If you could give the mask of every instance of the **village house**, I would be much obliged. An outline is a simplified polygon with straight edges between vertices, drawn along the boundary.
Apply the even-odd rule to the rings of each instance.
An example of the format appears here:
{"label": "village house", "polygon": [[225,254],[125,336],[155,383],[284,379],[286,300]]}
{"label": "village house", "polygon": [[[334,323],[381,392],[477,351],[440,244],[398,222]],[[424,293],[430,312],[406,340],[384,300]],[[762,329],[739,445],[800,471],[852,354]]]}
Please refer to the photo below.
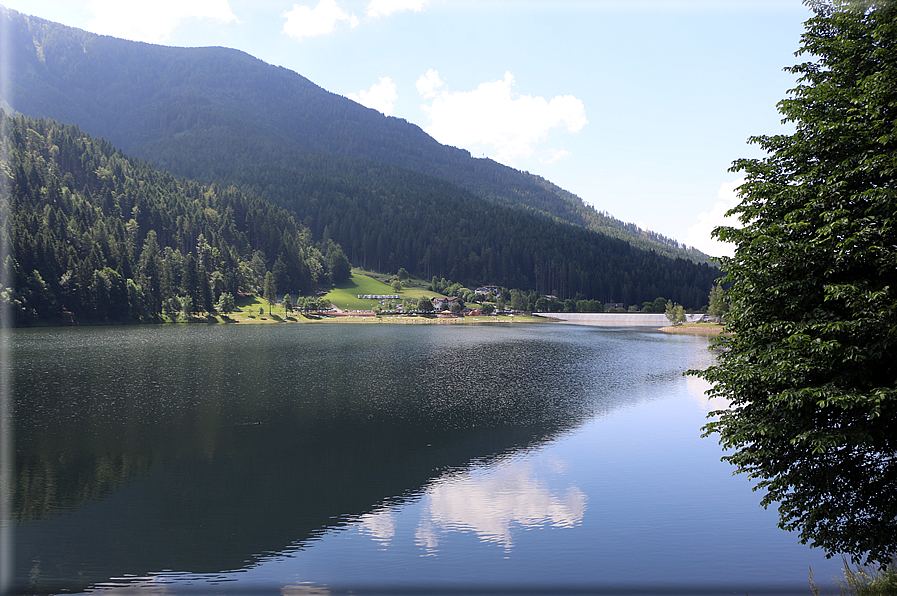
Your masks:
{"label": "village house", "polygon": [[496,297],[500,295],[501,291],[499,287],[492,285],[483,286],[476,288],[475,293],[478,294],[483,294],[485,295],[490,294]]}
{"label": "village house", "polygon": [[457,297],[450,297],[446,298],[442,297],[437,297],[432,300],[434,307],[437,311],[450,310],[451,306],[456,303],[461,299]]}

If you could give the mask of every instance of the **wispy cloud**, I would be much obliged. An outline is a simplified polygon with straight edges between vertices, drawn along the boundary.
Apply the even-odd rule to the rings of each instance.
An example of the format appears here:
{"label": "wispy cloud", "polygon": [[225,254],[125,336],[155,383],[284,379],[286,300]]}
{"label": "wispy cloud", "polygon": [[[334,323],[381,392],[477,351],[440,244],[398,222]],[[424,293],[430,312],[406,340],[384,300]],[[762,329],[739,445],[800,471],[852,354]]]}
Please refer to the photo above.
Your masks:
{"label": "wispy cloud", "polygon": [[553,130],[562,129],[574,135],[588,123],[582,101],[571,95],[559,95],[549,100],[539,96],[519,95],[514,91],[515,79],[511,72],[506,72],[502,80],[481,83],[475,90],[463,92],[450,92],[436,70],[431,69],[419,78],[416,85],[422,98],[430,101],[420,106],[431,123],[425,131],[442,143],[465,148],[476,154],[482,152],[511,166],[516,158],[536,156],[547,162],[566,157],[569,153],[561,149],[540,150],[539,145],[545,141]]}
{"label": "wispy cloud", "polygon": [[697,222],[689,228],[685,244],[692,246],[711,256],[733,256],[735,248],[734,244],[721,242],[711,237],[711,233],[716,227],[723,226],[740,227],[740,223],[734,218],[729,218],[724,215],[732,208],[739,204],[740,200],[736,190],[745,182],[744,178],[740,178],[734,181],[722,184],[719,188],[717,193],[720,200],[714,204],[710,211],[699,213],[697,217]]}
{"label": "wispy cloud", "polygon": [[[338,26],[343,23],[347,24],[351,28],[355,28],[360,24],[360,20],[354,13],[348,12],[339,5],[336,0],[320,0],[314,7],[306,5],[295,4],[291,10],[284,12],[282,16],[287,19],[281,32],[297,40],[305,38],[326,35],[337,30]],[[430,0],[370,0],[366,12],[367,17],[374,18],[387,16],[400,11],[410,10],[418,12],[422,11]]]}
{"label": "wispy cloud", "polygon": [[314,8],[307,6],[295,4],[291,10],[283,13],[286,20],[282,30],[285,34],[298,40],[303,38],[329,34],[334,31],[339,23],[346,22],[352,29],[360,23],[358,17],[345,11],[337,4],[336,0],[320,0]]}
{"label": "wispy cloud", "polygon": [[412,10],[419,13],[428,4],[429,0],[371,0],[367,9],[367,15],[370,17],[387,16],[395,12],[407,10]]}
{"label": "wispy cloud", "polygon": [[386,115],[391,115],[394,106],[398,98],[395,84],[390,77],[381,77],[378,83],[373,84],[369,90],[362,90],[357,93],[350,93],[347,97],[367,107],[375,109]]}
{"label": "wispy cloud", "polygon": [[791,0],[555,0],[551,3],[553,8],[562,9],[574,9],[582,11],[621,12],[631,13],[636,12],[648,12],[652,13],[663,12],[692,12],[697,13],[718,12],[793,12],[806,10],[802,3]]}
{"label": "wispy cloud", "polygon": [[566,150],[561,149],[561,150],[550,148],[545,151],[543,157],[540,157],[540,161],[545,164],[551,164],[566,158],[572,155],[572,153]]}
{"label": "wispy cloud", "polygon": [[209,20],[221,23],[238,22],[227,0],[156,0],[152,2],[123,2],[119,0],[91,0],[88,7],[95,15],[88,25],[89,29],[95,32],[132,40],[154,43],[164,42],[169,38],[173,30],[183,21],[189,19]]}

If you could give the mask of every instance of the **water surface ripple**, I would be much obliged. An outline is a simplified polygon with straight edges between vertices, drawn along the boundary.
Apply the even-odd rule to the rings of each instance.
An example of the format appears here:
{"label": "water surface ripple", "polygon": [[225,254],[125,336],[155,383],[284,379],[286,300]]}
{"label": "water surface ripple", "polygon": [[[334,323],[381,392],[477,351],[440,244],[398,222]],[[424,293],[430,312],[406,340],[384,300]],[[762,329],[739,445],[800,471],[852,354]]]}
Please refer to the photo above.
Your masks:
{"label": "water surface ripple", "polygon": [[[762,512],[744,479],[733,479],[713,441],[698,438],[707,407],[699,387],[681,372],[710,363],[706,339],[666,335],[647,329],[616,329],[540,324],[465,326],[336,325],[249,326],[162,326],[14,330],[12,354],[16,447],[15,492],[16,582],[22,592],[71,592],[125,586],[172,591],[263,591],[307,593],[347,590],[443,590],[544,588],[551,592],[613,586],[634,590],[675,586],[804,586],[808,561],[821,571],[822,559],[774,527],[772,512]],[[727,570],[708,572],[708,557],[719,557]]]}

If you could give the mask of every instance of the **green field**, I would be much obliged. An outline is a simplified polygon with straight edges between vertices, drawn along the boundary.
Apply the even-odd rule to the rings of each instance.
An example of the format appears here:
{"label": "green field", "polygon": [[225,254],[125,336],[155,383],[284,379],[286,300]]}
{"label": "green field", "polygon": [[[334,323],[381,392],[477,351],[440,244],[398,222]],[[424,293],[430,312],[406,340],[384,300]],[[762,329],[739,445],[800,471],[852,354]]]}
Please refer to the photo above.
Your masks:
{"label": "green field", "polygon": [[372,277],[373,274],[367,274],[354,269],[350,281],[328,292],[325,297],[331,301],[337,308],[344,310],[372,310],[377,304],[376,300],[357,299],[357,295],[390,295],[397,294],[404,299],[418,300],[422,296],[432,297],[440,294],[425,290],[422,286],[423,281],[411,282],[420,285],[404,288],[396,293],[389,284],[384,281],[386,277],[376,276],[380,279]]}
{"label": "green field", "polygon": [[[178,317],[179,323],[238,323],[261,324],[322,322],[345,323],[386,322],[412,324],[416,323],[443,324],[477,324],[493,322],[545,323],[548,318],[527,316],[490,316],[466,317],[444,320],[433,317],[397,316],[375,317],[371,316],[346,317],[311,314],[302,314],[298,312],[285,313],[280,303],[270,308],[268,303],[258,296],[239,296],[235,302],[239,310],[226,316],[221,314],[196,316],[191,317],[190,321],[184,321],[182,317]],[[373,294],[391,295],[396,293],[387,282],[388,278],[381,275],[379,280],[364,272],[353,270],[352,279],[341,287],[333,290],[325,295],[330,301],[343,310],[371,310],[378,302],[370,300],[359,300],[356,295]],[[442,295],[425,289],[423,280],[411,280],[412,286],[397,293],[402,297],[416,300],[422,296],[432,297]]]}
{"label": "green field", "polygon": [[[425,289],[427,282],[423,280],[407,280],[408,286],[398,292],[394,291],[389,282],[391,278],[385,275],[353,269],[351,279],[346,283],[324,295],[333,305],[342,310],[359,311],[372,311],[379,301],[358,299],[357,295],[390,295],[397,294],[403,298],[417,301],[421,296],[430,298],[443,295]],[[190,322],[257,323],[304,323],[329,319],[322,315],[305,315],[297,312],[285,313],[280,303],[269,308],[268,303],[258,296],[239,296],[235,302],[239,310],[227,316],[213,315],[192,318]],[[466,322],[511,321],[544,321],[544,319],[536,319],[517,316],[512,318],[484,317],[452,320],[456,323]],[[330,321],[343,321],[342,317],[335,317]],[[355,320],[355,316],[344,320]],[[282,299],[282,295],[278,294],[278,300]],[[402,319],[403,323],[411,320]],[[259,308],[263,311],[260,315]]]}

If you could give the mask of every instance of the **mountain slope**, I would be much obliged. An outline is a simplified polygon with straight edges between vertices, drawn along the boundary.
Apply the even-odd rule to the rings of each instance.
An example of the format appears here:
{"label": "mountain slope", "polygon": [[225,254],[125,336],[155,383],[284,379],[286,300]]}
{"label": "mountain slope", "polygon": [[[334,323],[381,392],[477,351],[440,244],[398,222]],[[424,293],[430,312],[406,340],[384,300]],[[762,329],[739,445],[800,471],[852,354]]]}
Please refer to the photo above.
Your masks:
{"label": "mountain slope", "polygon": [[11,253],[3,263],[2,280],[14,280],[12,287],[0,287],[0,299],[12,306],[18,324],[72,320],[103,321],[156,320],[173,305],[172,298],[189,296],[193,309],[185,307],[180,299],[174,311],[209,312],[223,293],[258,292],[268,271],[273,273],[279,292],[313,293],[320,283],[328,283],[328,258],[311,245],[310,234],[283,209],[235,189],[200,185],[153,169],[149,164],[126,156],[104,140],[90,137],[76,127],[22,117],[8,118],[1,110],[2,128],[9,132],[9,164],[1,175],[8,176],[10,219],[0,232],[10,234]]}
{"label": "mountain slope", "polygon": [[[693,309],[702,306],[719,271],[705,264],[673,258],[570,223],[548,208],[561,203],[571,212],[584,209],[581,201],[543,180],[438,144],[416,126],[382,115],[320,89],[295,73],[269,66],[241,52],[219,48],[168,48],[102,37],[8,11],[15,91],[8,101],[18,112],[60,119],[106,137],[116,146],[151,161],[156,166],[205,183],[234,185],[290,212],[318,238],[328,238],[342,245],[352,262],[394,272],[400,267],[427,278],[443,277],[467,284],[489,283],[560,296],[637,304],[664,296]],[[466,179],[467,189],[445,178],[411,168],[418,163]],[[529,187],[510,183],[522,177]]]}
{"label": "mountain slope", "polygon": [[[351,160],[381,162],[445,180],[491,202],[551,217],[622,239],[639,248],[707,263],[706,255],[657,234],[646,233],[585,205],[581,199],[545,180],[486,159],[473,158],[467,151],[441,145],[413,124],[381,114],[323,89],[292,71],[267,64],[240,51],[223,48],[174,48],[127,41],[93,34],[6,10],[13,53],[14,109],[25,114],[78,124],[90,133],[105,138],[128,153],[151,161],[154,165],[180,175],[208,181],[225,177],[235,164],[268,163],[289,166],[306,158],[305,153],[321,153]],[[230,151],[235,145],[244,148],[239,154],[209,156],[209,151]]]}

